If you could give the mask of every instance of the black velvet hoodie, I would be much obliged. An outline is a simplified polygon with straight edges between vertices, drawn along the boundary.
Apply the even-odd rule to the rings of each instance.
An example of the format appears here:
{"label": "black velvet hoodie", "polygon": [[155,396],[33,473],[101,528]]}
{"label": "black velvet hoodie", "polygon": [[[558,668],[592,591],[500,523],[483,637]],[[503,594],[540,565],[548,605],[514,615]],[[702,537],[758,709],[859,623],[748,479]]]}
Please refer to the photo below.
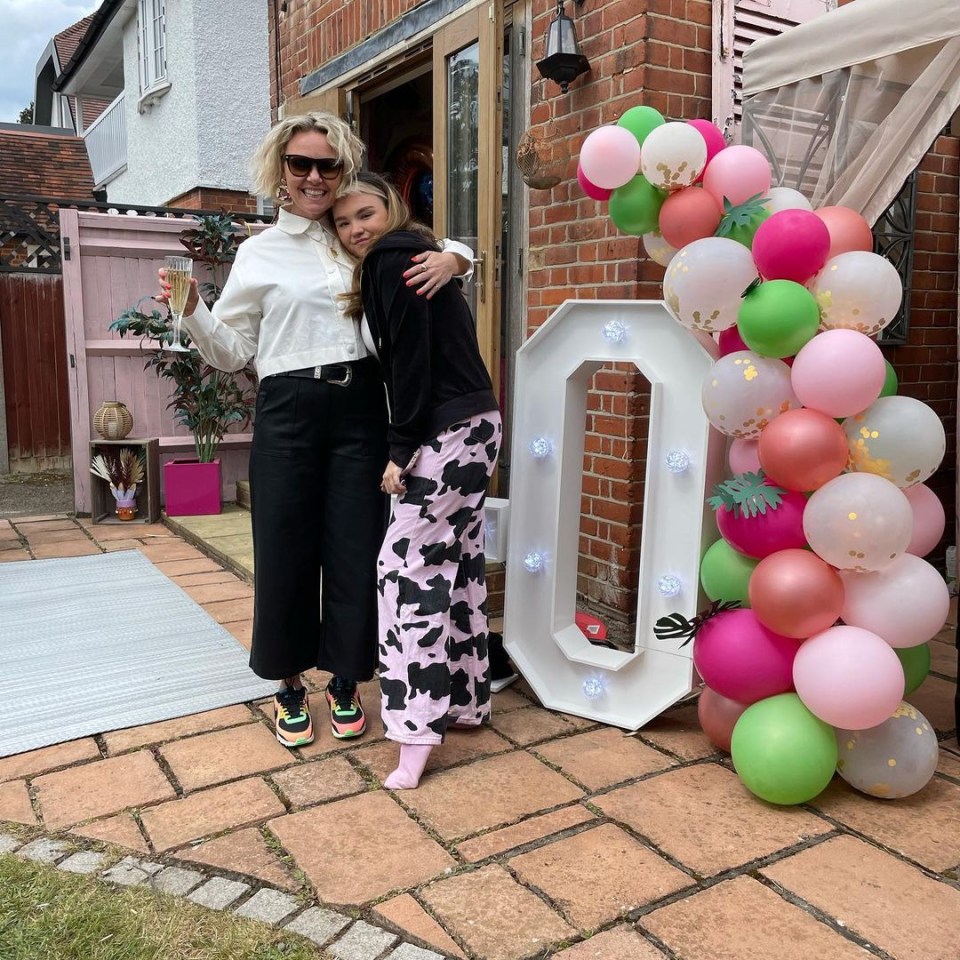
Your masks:
{"label": "black velvet hoodie", "polygon": [[414,232],[398,231],[381,237],[366,255],[362,268],[361,291],[364,311],[380,360],[390,402],[389,455],[392,461],[404,468],[419,447],[454,423],[498,408],[490,378],[478,350],[474,320],[457,283],[448,283],[428,300],[406,284],[402,274],[411,266],[411,257],[436,248]]}

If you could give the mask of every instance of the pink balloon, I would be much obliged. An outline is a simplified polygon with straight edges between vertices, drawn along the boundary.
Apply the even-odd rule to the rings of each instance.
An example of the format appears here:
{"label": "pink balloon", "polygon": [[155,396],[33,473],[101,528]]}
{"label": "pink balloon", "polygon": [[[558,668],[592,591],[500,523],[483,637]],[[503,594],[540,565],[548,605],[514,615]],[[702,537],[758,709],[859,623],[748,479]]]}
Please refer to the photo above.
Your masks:
{"label": "pink balloon", "polygon": [[802,521],[806,500],[802,493],[786,490],[777,509],[767,509],[766,513],[748,517],[738,511],[736,517],[730,509],[723,507],[716,511],[716,519],[719,532],[728,543],[741,553],[751,557],[761,559],[779,550],[805,547],[807,542],[803,532]]}
{"label": "pink balloon", "polygon": [[878,398],[885,382],[886,366],[882,352],[875,342],[865,335],[851,329],[834,329],[820,332],[804,345],[795,357],[791,372],[791,382],[795,393],[804,405],[834,418],[844,418],[862,412]]}
{"label": "pink balloon", "polygon": [[588,180],[584,174],[581,166],[578,162],[577,173],[578,183],[585,194],[592,199],[600,201],[607,201],[612,194],[612,190],[599,187]]}
{"label": "pink balloon", "polygon": [[694,664],[707,685],[722,696],[746,705],[792,689],[792,665],[800,645],[800,641],[777,634],[763,626],[750,609],[736,609],[721,613],[710,620],[700,629],[694,641]]}
{"label": "pink balloon", "polygon": [[839,571],[844,587],[844,600],[840,615],[844,623],[871,631],[895,648],[911,647],[930,641],[943,627],[949,613],[950,602],[949,591],[940,573],[926,561],[906,552],[881,570],[865,573]]}
{"label": "pink balloon", "polygon": [[760,274],[765,280],[783,279],[803,284],[823,268],[827,260],[830,247],[830,234],[825,224],[814,213],[800,209],[787,209],[772,214],[757,229],[751,249]]}
{"label": "pink balloon", "polygon": [[718,343],[721,357],[736,352],[749,350],[739,334],[738,329],[735,324],[720,332]]}
{"label": "pink balloon", "polygon": [[[707,146],[707,162],[708,166],[715,155],[727,147],[726,139],[718,127],[710,121],[702,119],[691,119],[686,122],[697,129],[703,137]],[[695,182],[701,182],[703,178],[702,172]]]}
{"label": "pink balloon", "polygon": [[816,717],[833,726],[848,730],[863,730],[879,725],[891,716],[902,700],[905,682],[903,668],[894,650],[877,635],[867,630],[852,626],[836,626],[828,629],[804,642],[796,656],[793,665],[793,680],[797,693],[804,704]]}
{"label": "pink balloon", "polygon": [[734,475],[751,472],[759,472],[761,468],[758,453],[759,441],[736,438],[732,441],[728,453],[728,459],[730,470]]}
{"label": "pink balloon", "polygon": [[747,709],[747,705],[722,696],[708,686],[704,686],[698,700],[698,717],[702,730],[714,746],[723,751],[729,753],[731,748],[731,739],[734,726],[742,713]]}
{"label": "pink balloon", "polygon": [[709,162],[703,176],[703,186],[722,203],[725,198],[732,204],[738,205],[755,195],[763,196],[768,192],[772,179],[769,161],[760,151],[746,145],[732,145],[721,151]]}
{"label": "pink balloon", "polygon": [[917,484],[902,491],[910,503],[914,518],[913,535],[905,552],[920,557],[925,556],[933,550],[943,536],[945,525],[945,511],[942,503],[935,493],[924,484]]}
{"label": "pink balloon", "polygon": [[607,125],[596,129],[588,135],[580,150],[580,165],[587,180],[600,188],[612,190],[622,186],[629,182],[636,176],[640,166],[640,144],[632,132],[616,125]]}

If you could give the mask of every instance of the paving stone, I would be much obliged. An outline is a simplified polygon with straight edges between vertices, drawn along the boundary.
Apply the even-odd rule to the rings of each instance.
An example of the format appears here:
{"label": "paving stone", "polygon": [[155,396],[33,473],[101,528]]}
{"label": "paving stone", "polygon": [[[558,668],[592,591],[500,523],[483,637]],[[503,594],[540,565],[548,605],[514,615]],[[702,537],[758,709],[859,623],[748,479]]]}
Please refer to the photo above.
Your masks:
{"label": "paving stone", "polygon": [[514,710],[530,706],[532,701],[518,690],[515,685],[512,685],[498,693],[492,694],[491,701],[491,708],[493,715],[502,714]]}
{"label": "paving stone", "polygon": [[557,766],[591,790],[595,790],[673,766],[676,762],[632,736],[626,736],[617,729],[606,727],[538,746],[534,752]]}
{"label": "paving stone", "polygon": [[189,900],[200,905],[219,910],[225,909],[232,904],[250,889],[250,885],[245,883],[224,878],[215,877],[189,895]]}
{"label": "paving stone", "polygon": [[[455,861],[383,791],[375,791],[337,801],[271,821],[268,826],[314,885],[319,901],[335,904],[358,904],[380,897],[392,890],[417,885],[456,865]],[[390,837],[390,844],[383,843],[383,837]]]}
{"label": "paving stone", "polygon": [[406,893],[378,904],[374,909],[375,916],[398,929],[404,938],[414,937],[429,944],[446,955],[461,958],[466,957],[456,943],[410,894]]}
{"label": "paving stone", "polygon": [[206,732],[254,721],[253,715],[244,705],[234,705],[160,722],[139,726],[104,734],[103,737],[109,754],[113,755],[146,745],[162,743],[199,733]]}
{"label": "paving stone", "polygon": [[935,777],[921,790],[911,796],[893,801],[877,799],[858,793],[838,778],[821,795],[811,802],[812,806],[838,821],[937,872],[956,866],[960,861],[960,785]]}
{"label": "paving stone", "polygon": [[763,804],[747,792],[733,772],[717,764],[705,763],[671,771],[597,797],[593,801],[605,814],[629,826],[697,873],[707,876],[796,844],[805,839],[831,831],[832,825],[805,810]]}
{"label": "paving stone", "polygon": [[254,723],[203,734],[163,745],[159,750],[183,788],[187,792],[218,783],[290,765],[296,760],[289,750],[279,743],[274,732],[262,724]]}
{"label": "paving stone", "polygon": [[163,542],[153,542],[145,544],[138,549],[156,565],[175,560],[180,561],[184,560],[205,561],[211,563],[199,550],[178,538]]}
{"label": "paving stone", "polygon": [[130,849],[145,854],[150,853],[149,848],[142,834],[138,825],[131,814],[123,813],[118,815],[86,824],[75,828],[71,832],[75,835],[98,840]]}
{"label": "paving stone", "polygon": [[299,889],[300,884],[292,878],[280,858],[272,851],[257,828],[245,828],[205,842],[176,851],[174,856],[181,860],[257,878],[273,886],[293,890]]}
{"label": "paving stone", "polygon": [[67,872],[81,874],[92,874],[99,870],[107,860],[106,855],[95,851],[78,851],[58,864],[59,869]]}
{"label": "paving stone", "polygon": [[492,864],[478,870],[436,882],[422,889],[419,896],[467,948],[469,952],[487,960],[516,960],[533,955],[548,956],[547,948],[575,935],[576,931],[537,896],[515,881],[502,866]]}
{"label": "paving stone", "polygon": [[231,581],[183,586],[186,593],[199,605],[222,601],[252,598],[254,588],[237,578]]}
{"label": "paving stone", "polygon": [[641,918],[636,926],[651,932],[678,956],[686,960],[757,960],[771,958],[782,960],[871,960],[872,955],[832,930],[801,908],[791,904],[757,881],[744,876],[717,884],[709,889],[661,908]]}
{"label": "paving stone", "polygon": [[941,674],[956,680],[958,667],[957,654],[957,647],[953,644],[932,641],[930,645],[931,657],[931,672]]}
{"label": "paving stone", "polygon": [[175,792],[153,757],[148,752],[143,751],[132,754],[93,762],[42,776],[33,780],[45,825],[50,829],[68,827],[82,821],[172,797]]}
{"label": "paving stone", "polygon": [[695,760],[719,754],[717,750],[702,732],[697,717],[697,709],[695,705],[673,709],[657,717],[641,729],[638,734],[641,739],[673,754],[683,760]]}
{"label": "paving stone", "polygon": [[252,642],[252,619],[247,619],[223,624],[223,626],[248,652],[251,648]]}
{"label": "paving stone", "polygon": [[62,529],[36,529],[36,525],[25,533],[32,550],[41,545],[59,544],[82,543],[95,546],[81,528],[75,525]]}
{"label": "paving stone", "polygon": [[33,840],[18,849],[18,857],[41,863],[54,864],[68,853],[70,846],[67,842],[44,837]]}
{"label": "paving stone", "polygon": [[842,835],[764,868],[763,874],[838,920],[842,920],[845,926],[900,960],[956,960],[960,941],[960,890],[926,876],[919,870],[857,838]]}
{"label": "paving stone", "polygon": [[177,867],[167,866],[154,878],[154,886],[160,892],[177,896],[185,896],[205,879],[202,873]]}
{"label": "paving stone", "polygon": [[475,838],[464,841],[457,845],[457,851],[467,862],[474,862],[506,852],[533,841],[538,840],[580,824],[596,819],[592,813],[584,807],[578,804],[560,810],[527,819],[516,825],[487,833]]}
{"label": "paving stone", "polygon": [[28,790],[25,781],[12,781],[0,784],[0,821],[10,821],[33,826],[38,822],[32,806]]}
{"label": "paving stone", "polygon": [[99,547],[84,537],[64,541],[40,544],[30,547],[36,560],[46,559],[98,555],[102,553]]}
{"label": "paving stone", "polygon": [[665,960],[666,955],[641,936],[637,931],[626,925],[621,925],[599,934],[594,935],[584,942],[559,952],[556,956],[565,960]]}
{"label": "paving stone", "polygon": [[351,922],[349,918],[320,907],[313,907],[306,910],[284,926],[284,929],[305,937],[317,944],[322,946]]}
{"label": "paving stone", "polygon": [[21,842],[15,837],[5,834],[0,834],[0,854],[11,853],[15,851],[21,846]]}
{"label": "paving stone", "polygon": [[301,764],[273,774],[271,778],[295,807],[302,807],[360,792],[366,789],[366,783],[346,759],[340,756],[333,756]]}
{"label": "paving stone", "polygon": [[389,954],[386,960],[444,960],[442,955],[430,950],[427,950],[409,943],[405,943]]}
{"label": "paving stone", "polygon": [[153,561],[156,567],[168,577],[174,577],[189,573],[222,571],[222,566],[212,559],[202,556],[198,558],[179,559],[167,561]]}
{"label": "paving stone", "polygon": [[960,756],[943,749],[940,749],[939,754],[937,772],[950,777],[960,782]]}
{"label": "paving stone", "polygon": [[145,883],[163,869],[162,864],[130,857],[126,857],[102,874],[102,879],[123,886],[136,886]]}
{"label": "paving stone", "polygon": [[252,598],[205,603],[202,608],[217,622],[223,624],[233,621],[242,621],[250,619],[253,614],[253,602]]}
{"label": "paving stone", "polygon": [[563,914],[583,931],[599,927],[633,910],[693,884],[689,876],[671,865],[613,824],[603,824],[593,829],[550,843],[510,860],[508,865],[529,885],[544,892]]}
{"label": "paving stone", "polygon": [[278,924],[297,910],[299,906],[298,901],[288,894],[275,890],[265,888],[258,891],[240,907],[235,911],[236,915],[274,925]]}
{"label": "paving stone", "polygon": [[195,793],[185,798],[156,806],[142,812],[141,819],[156,850],[167,850],[196,839],[234,827],[244,826],[285,812],[283,805],[264,780],[253,778]]}
{"label": "paving stone", "polygon": [[175,583],[182,588],[203,584],[220,583],[225,583],[238,581],[237,575],[225,570],[221,570],[192,574],[186,574],[172,578]]}
{"label": "paving stone", "polygon": [[922,713],[939,734],[954,732],[956,728],[955,702],[956,686],[955,682],[929,675],[919,689],[910,695],[910,703]]}
{"label": "paving stone", "polygon": [[492,714],[491,725],[493,729],[513,742],[522,746],[572,732],[575,728],[558,714],[536,706],[530,706],[522,710],[513,711],[502,715]]}
{"label": "paving stone", "polygon": [[357,920],[346,932],[326,949],[337,960],[375,960],[397,940],[396,936],[361,920]]}
{"label": "paving stone", "polygon": [[446,840],[466,836],[485,829],[516,821],[527,815],[583,798],[583,792],[560,775],[525,752],[515,752],[434,774],[422,780],[417,791],[403,791],[402,800]]}
{"label": "paving stone", "polygon": [[0,759],[0,781],[16,779],[26,776],[35,776],[65,766],[87,760],[100,758],[100,752],[93,738],[85,738],[38,749],[6,758]]}

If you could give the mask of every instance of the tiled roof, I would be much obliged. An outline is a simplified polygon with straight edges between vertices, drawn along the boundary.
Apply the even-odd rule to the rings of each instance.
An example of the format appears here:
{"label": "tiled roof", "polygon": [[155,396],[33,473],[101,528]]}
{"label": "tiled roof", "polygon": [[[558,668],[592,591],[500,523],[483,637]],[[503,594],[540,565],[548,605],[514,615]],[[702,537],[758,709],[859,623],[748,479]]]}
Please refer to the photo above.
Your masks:
{"label": "tiled roof", "polygon": [[59,66],[62,71],[72,56],[95,15],[91,14],[57,34],[53,38],[59,61]]}
{"label": "tiled roof", "polygon": [[0,130],[0,195],[37,195],[61,199],[91,199],[94,185],[93,177],[83,139],[79,137],[32,132],[28,126],[22,131]]}

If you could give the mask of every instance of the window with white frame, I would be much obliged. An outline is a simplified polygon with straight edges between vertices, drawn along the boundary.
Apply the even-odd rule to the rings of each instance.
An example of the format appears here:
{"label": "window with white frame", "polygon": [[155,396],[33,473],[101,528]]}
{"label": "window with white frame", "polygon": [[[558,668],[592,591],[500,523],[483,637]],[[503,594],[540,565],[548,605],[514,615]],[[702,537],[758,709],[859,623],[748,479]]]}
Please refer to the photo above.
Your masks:
{"label": "window with white frame", "polygon": [[141,77],[141,91],[145,92],[166,79],[166,43],[165,20],[165,0],[139,0],[139,53]]}

